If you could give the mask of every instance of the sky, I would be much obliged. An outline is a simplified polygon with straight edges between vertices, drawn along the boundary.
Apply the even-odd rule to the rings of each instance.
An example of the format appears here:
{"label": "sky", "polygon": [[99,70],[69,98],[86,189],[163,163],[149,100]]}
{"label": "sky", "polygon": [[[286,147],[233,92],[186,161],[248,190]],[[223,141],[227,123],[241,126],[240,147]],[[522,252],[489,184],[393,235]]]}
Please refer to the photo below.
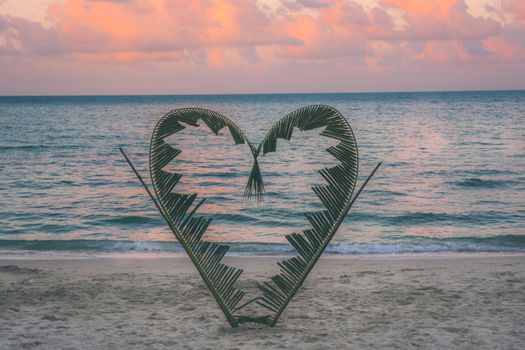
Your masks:
{"label": "sky", "polygon": [[525,0],[252,0],[0,0],[0,95],[164,94],[331,92],[479,90],[525,89]]}

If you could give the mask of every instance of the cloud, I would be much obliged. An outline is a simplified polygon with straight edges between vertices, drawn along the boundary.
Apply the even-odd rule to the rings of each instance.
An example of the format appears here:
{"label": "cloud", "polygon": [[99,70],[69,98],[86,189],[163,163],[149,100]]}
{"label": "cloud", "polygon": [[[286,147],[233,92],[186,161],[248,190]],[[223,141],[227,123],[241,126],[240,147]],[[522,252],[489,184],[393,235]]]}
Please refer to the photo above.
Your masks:
{"label": "cloud", "polygon": [[362,56],[370,51],[369,44],[375,41],[389,41],[395,36],[394,25],[392,19],[385,10],[377,7],[368,10],[356,2],[336,0],[328,7],[319,7],[314,14],[306,14],[296,15],[292,13],[288,14],[278,25],[280,32],[286,33],[301,42],[299,46],[281,45],[277,53],[278,57],[291,58],[322,59],[345,56]]}
{"label": "cloud", "polygon": [[309,8],[321,8],[328,7],[332,4],[332,0],[297,0],[297,4],[304,7]]}
{"label": "cloud", "polygon": [[[464,61],[470,58],[489,57],[488,51],[508,45],[523,46],[516,39],[523,25],[519,24],[525,17],[523,1],[505,1],[502,6],[505,11],[513,11],[516,21],[506,27],[514,33],[505,36],[505,27],[494,19],[472,16],[463,0],[380,0],[379,5],[371,8],[362,5],[356,1],[336,0],[298,0],[295,4],[309,10],[305,12],[291,10],[290,2],[283,2],[279,13],[264,12],[255,2],[240,0],[96,0],[69,0],[53,2],[49,7],[48,13],[53,25],[49,27],[26,19],[0,16],[0,49],[3,54],[70,55],[80,59],[95,59],[98,54],[102,61],[113,57],[117,60],[192,60],[196,51],[205,51],[211,65],[220,67],[228,54],[253,63],[262,61],[256,49],[271,46],[274,58],[320,60],[342,57],[358,57],[365,63],[386,61],[388,54],[397,55],[409,45],[412,52],[405,58],[419,61],[427,59],[431,62]],[[401,29],[394,24],[402,20]],[[508,40],[514,34],[514,40]]]}
{"label": "cloud", "polygon": [[[523,52],[525,42],[516,40],[519,37],[523,38],[523,25],[514,20],[510,22],[499,22],[491,18],[471,15],[466,4],[463,0],[426,1],[412,0],[381,0],[380,4],[387,8],[392,8],[400,11],[405,27],[398,33],[408,49],[407,53],[416,62],[426,62],[443,64],[518,61],[524,58]],[[493,6],[485,6],[488,11],[498,11],[508,14],[510,10],[513,17],[519,18],[519,12],[514,5],[515,1],[497,9]]]}
{"label": "cloud", "polygon": [[[310,59],[323,60],[341,57],[349,57],[355,64],[355,58],[373,70],[377,70],[379,66],[404,62],[441,64],[490,62],[522,59],[521,48],[525,44],[517,38],[525,38],[522,34],[523,25],[501,23],[491,18],[472,15],[464,0],[380,0],[377,7],[366,7],[354,1],[332,0],[327,7],[328,2],[322,2],[323,6],[315,6],[313,11],[310,2],[305,2],[310,8],[308,12],[288,13],[276,25],[281,33],[285,33],[300,41],[301,45],[279,45],[276,51],[277,57],[291,59]],[[515,8],[517,1],[507,5],[507,9]],[[304,0],[297,3],[304,5]]]}
{"label": "cloud", "polygon": [[522,23],[525,23],[525,2],[521,0],[503,0],[502,3],[502,7],[505,12],[509,13],[518,21]]}
{"label": "cloud", "polygon": [[[54,24],[49,28],[44,28],[41,24],[20,18],[0,17],[0,27],[10,28],[0,33],[8,44],[4,44],[3,51],[37,54],[76,54],[76,57],[92,57],[96,54],[107,55],[120,53],[140,53],[144,54],[174,52],[184,55],[190,50],[210,49],[210,56],[217,63],[216,53],[217,49],[238,48],[251,48],[264,45],[285,44],[294,44],[294,39],[272,30],[271,21],[253,2],[238,0],[215,1],[199,0],[189,2],[185,0],[150,0],[116,1],[100,0],[96,1],[80,0],[71,0],[64,2],[54,2],[49,7],[49,17]],[[148,57],[148,55],[133,54],[137,57]],[[13,42],[20,43],[16,47]]]}
{"label": "cloud", "polygon": [[[266,73],[273,71],[280,77],[293,67],[295,72],[304,69],[310,73],[314,70],[330,72],[330,76],[337,77],[352,69],[362,70],[378,76],[401,70],[414,71],[416,66],[434,70],[436,66],[453,67],[472,65],[494,68],[499,64],[522,63],[525,59],[525,2],[521,0],[492,0],[476,6],[489,14],[475,13],[464,0],[378,0],[373,2],[354,0],[278,0],[272,7],[255,1],[236,0],[50,0],[45,23],[0,12],[0,62],[5,70],[22,71],[30,61],[43,70],[49,64],[79,67],[112,65],[126,67],[145,63],[175,65],[180,73],[226,71],[242,76],[248,72],[259,75],[253,79],[262,79]],[[301,82],[305,79],[297,73]]]}
{"label": "cloud", "polygon": [[475,17],[468,13],[466,3],[462,0],[442,0],[438,1],[418,0],[382,0],[381,4],[388,8],[394,8],[402,12],[402,17],[406,24],[405,29],[400,33],[405,40],[462,40],[483,39],[500,33],[501,29],[501,25],[494,20],[480,17]]}

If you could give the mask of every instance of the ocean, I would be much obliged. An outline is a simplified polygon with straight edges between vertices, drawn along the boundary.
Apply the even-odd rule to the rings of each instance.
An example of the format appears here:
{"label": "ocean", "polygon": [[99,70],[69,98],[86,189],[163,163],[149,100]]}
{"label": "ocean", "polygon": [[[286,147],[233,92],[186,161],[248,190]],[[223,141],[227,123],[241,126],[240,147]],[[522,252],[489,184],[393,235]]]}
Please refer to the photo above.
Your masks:
{"label": "ocean", "polygon": [[[384,162],[354,205],[326,252],[334,254],[378,254],[460,252],[525,252],[525,91],[487,91],[477,92],[362,93],[148,96],[0,97],[0,254],[81,254],[151,252],[180,252],[181,248],[119,152],[121,146],[149,184],[148,159],[149,138],[157,120],[170,110],[185,107],[200,107],[214,110],[230,118],[245,131],[251,142],[257,145],[274,123],[289,112],[306,105],[325,104],[335,107],[348,119],[358,141],[360,160],[358,188],[379,161]],[[214,218],[205,238],[230,244],[232,254],[285,254],[293,252],[283,236],[309,227],[304,212],[319,210],[322,206],[310,187],[324,182],[317,170],[337,163],[324,149],[334,143],[315,130],[302,133],[296,129],[291,141],[279,141],[278,152],[259,157],[266,190],[265,201],[243,201],[243,192],[253,162],[247,146],[234,146],[226,130],[215,136],[206,128],[189,127],[169,140],[184,152],[170,165],[183,175],[177,192],[196,193],[208,199],[198,212]]]}

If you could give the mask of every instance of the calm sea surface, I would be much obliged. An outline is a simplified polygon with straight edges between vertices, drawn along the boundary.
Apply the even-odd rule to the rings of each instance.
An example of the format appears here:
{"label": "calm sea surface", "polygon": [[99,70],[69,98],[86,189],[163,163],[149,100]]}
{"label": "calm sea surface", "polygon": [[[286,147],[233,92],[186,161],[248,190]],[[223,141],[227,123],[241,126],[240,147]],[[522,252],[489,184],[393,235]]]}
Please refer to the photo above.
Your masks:
{"label": "calm sea surface", "polygon": [[[120,251],[180,251],[167,227],[118,150],[122,146],[149,183],[147,160],[150,134],[159,118],[171,109],[194,106],[213,109],[233,119],[245,132],[252,143],[258,144],[272,125],[289,112],[309,104],[328,104],[340,110],[350,123],[358,141],[360,156],[360,184],[380,160],[383,164],[352,209],[334,239],[329,251],[342,254],[458,251],[508,252],[525,250],[525,91],[494,92],[233,95],[183,96],[27,97],[0,97],[0,253],[42,251],[107,252]],[[206,235],[213,241],[232,242],[232,251],[239,253],[281,253],[293,250],[285,242],[284,235],[309,227],[303,213],[320,209],[321,205],[310,187],[324,182],[317,170],[337,163],[324,149],[334,143],[315,130],[302,133],[297,129],[290,142],[279,140],[278,151],[259,158],[267,193],[264,202],[243,201],[243,192],[252,164],[251,154],[245,145],[234,146],[226,130],[216,137],[204,126],[199,128],[189,127],[168,140],[184,152],[170,165],[184,176],[176,188],[178,192],[195,193],[208,198],[199,211],[214,218]]]}

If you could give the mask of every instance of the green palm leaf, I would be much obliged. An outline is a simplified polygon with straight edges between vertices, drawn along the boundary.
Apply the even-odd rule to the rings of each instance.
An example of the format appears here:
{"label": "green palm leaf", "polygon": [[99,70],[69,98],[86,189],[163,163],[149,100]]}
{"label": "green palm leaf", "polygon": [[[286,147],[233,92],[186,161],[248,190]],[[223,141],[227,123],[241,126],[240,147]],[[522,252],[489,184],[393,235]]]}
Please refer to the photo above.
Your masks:
{"label": "green palm leaf", "polygon": [[264,295],[255,302],[272,311],[272,315],[267,324],[274,325],[294,295],[300,287],[337,230],[347,213],[352,203],[352,195],[356,183],[358,171],[358,151],[355,138],[349,124],[337,110],[328,106],[314,105],[299,109],[285,116],[270,130],[262,143],[262,150],[263,154],[276,151],[278,138],[290,140],[295,127],[302,131],[325,127],[320,135],[340,141],[336,146],[329,147],[326,151],[340,161],[339,165],[321,170],[321,174],[328,184],[324,186],[316,186],[312,188],[327,210],[305,214],[312,227],[301,234],[293,233],[285,237],[293,245],[299,255],[283,261],[278,264],[281,269],[280,273],[272,277],[270,281],[257,285]]}
{"label": "green palm leaf", "polygon": [[232,121],[216,112],[197,108],[186,108],[171,111],[159,121],[154,130],[150,145],[150,173],[154,189],[160,204],[162,212],[174,234],[189,256],[228,320],[231,326],[236,327],[239,323],[234,314],[234,310],[245,293],[234,286],[243,270],[225,265],[221,261],[228,250],[228,246],[206,241],[202,239],[212,219],[196,215],[197,210],[205,199],[200,200],[195,205],[197,194],[180,194],[173,191],[181,177],[179,174],[166,171],[162,169],[182,152],[172,147],[164,141],[165,138],[184,129],[186,124],[197,126],[199,120],[203,122],[216,134],[225,127],[229,129],[235,144],[243,144],[248,142],[244,134]]}

